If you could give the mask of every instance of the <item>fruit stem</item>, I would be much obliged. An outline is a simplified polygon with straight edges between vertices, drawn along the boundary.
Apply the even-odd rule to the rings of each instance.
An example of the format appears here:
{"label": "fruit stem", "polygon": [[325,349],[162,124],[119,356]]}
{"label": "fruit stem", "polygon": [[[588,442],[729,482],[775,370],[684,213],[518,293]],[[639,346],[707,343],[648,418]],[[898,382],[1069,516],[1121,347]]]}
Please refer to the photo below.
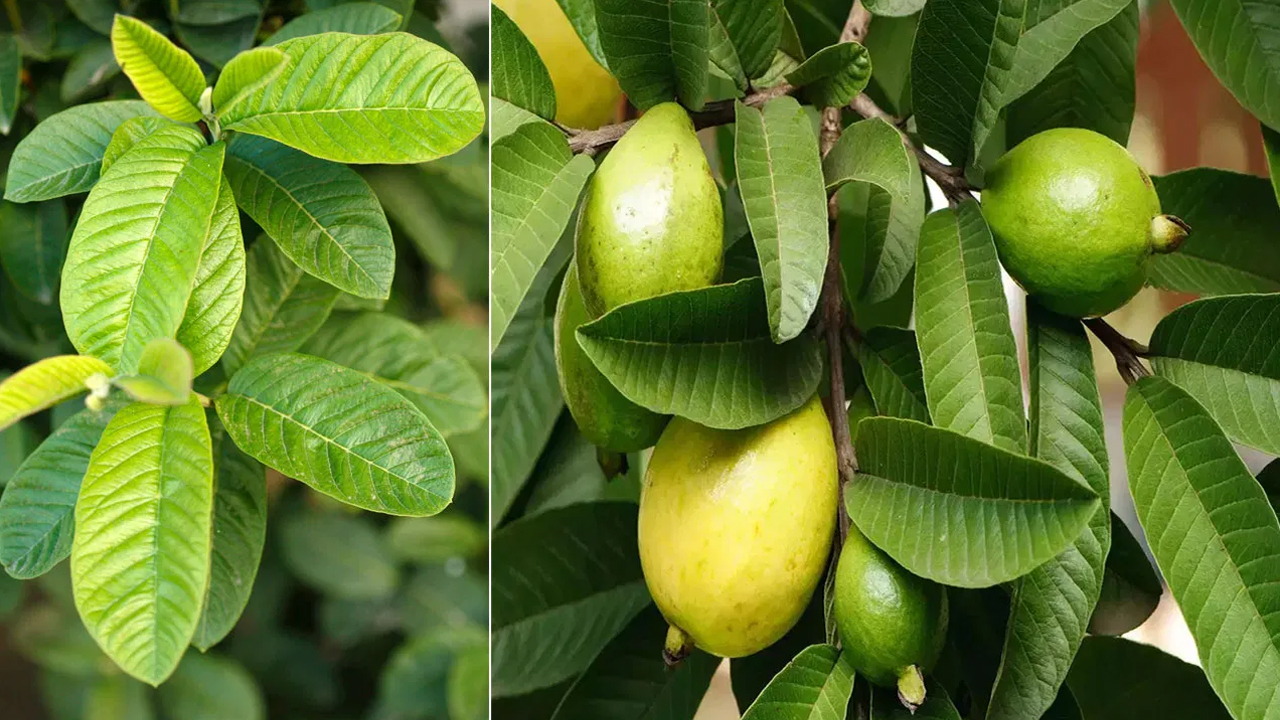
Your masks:
{"label": "fruit stem", "polygon": [[1190,234],[1191,229],[1189,225],[1181,219],[1171,215],[1158,215],[1151,220],[1151,242],[1154,253],[1165,254],[1176,251]]}
{"label": "fruit stem", "polygon": [[674,668],[693,652],[695,644],[692,638],[686,633],[675,625],[669,625],[663,651],[663,658],[667,668]]}
{"label": "fruit stem", "polygon": [[912,715],[926,700],[926,689],[922,673],[916,665],[911,665],[902,671],[897,680],[897,692],[899,700],[908,710]]}

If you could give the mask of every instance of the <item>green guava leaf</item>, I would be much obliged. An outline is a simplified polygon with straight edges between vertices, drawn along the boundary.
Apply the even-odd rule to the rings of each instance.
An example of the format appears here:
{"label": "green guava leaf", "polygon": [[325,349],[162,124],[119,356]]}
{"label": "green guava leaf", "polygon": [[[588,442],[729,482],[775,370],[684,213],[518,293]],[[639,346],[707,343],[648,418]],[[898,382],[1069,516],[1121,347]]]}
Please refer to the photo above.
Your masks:
{"label": "green guava leaf", "polygon": [[21,204],[9,202],[0,203],[0,261],[14,286],[26,297],[44,305],[54,304],[63,261],[66,253],[68,237],[68,223],[66,207],[61,200]]}
{"label": "green guava leaf", "polygon": [[929,414],[922,376],[923,373],[915,333],[909,330],[887,327],[877,327],[870,330],[853,345],[854,354],[861,368],[864,381],[874,401],[877,414],[929,423]]}
{"label": "green guava leaf", "polygon": [[82,700],[84,718],[110,718],[122,720],[154,720],[155,716],[149,690],[146,684],[125,675],[117,674],[92,679]]}
{"label": "green guava leaf", "polygon": [[865,88],[871,76],[872,68],[869,54],[864,46],[856,42],[846,42],[824,48],[787,73],[785,77],[790,84],[801,89],[806,100],[818,107],[841,107],[847,104]]}
{"label": "green guava leaf", "polygon": [[373,600],[389,598],[396,590],[400,580],[399,570],[375,525],[366,517],[341,513],[308,511],[293,514],[281,519],[280,551],[286,566],[304,583],[327,596],[351,600]]}
{"label": "green guava leaf", "polygon": [[713,3],[709,23],[708,58],[712,68],[733,83],[735,89],[741,94],[745,93],[749,87],[748,80],[742,68],[741,62],[733,45],[721,18],[717,14]]}
{"label": "green guava leaf", "polygon": [[156,115],[155,111],[144,102],[135,100],[101,102],[73,107],[48,117],[20,141],[10,160],[5,188],[5,199],[14,202],[27,202],[51,199],[74,193],[87,192],[98,181],[103,155],[117,127],[130,118]]}
{"label": "green guava leaf", "polygon": [[744,208],[761,265],[771,338],[781,344],[798,336],[805,328],[817,304],[827,263],[829,245],[826,202],[818,144],[809,116],[794,98],[784,97],[771,100],[761,110],[735,103],[735,170]]}
{"label": "green guava leaf", "polygon": [[579,38],[584,44],[595,61],[603,67],[608,68],[607,60],[601,47],[594,0],[557,0],[558,4],[567,17]]}
{"label": "green guava leaf", "polygon": [[494,533],[491,547],[492,567],[492,696],[497,697],[520,695],[573,678],[588,668],[595,657],[650,601],[641,570],[636,536],[637,508],[633,502],[576,504],[515,522]]}
{"label": "green guava leaf", "polygon": [[141,141],[149,137],[161,128],[174,126],[174,121],[158,116],[149,115],[129,118],[120,124],[112,134],[110,142],[102,153],[101,162],[101,173],[105,174],[114,162],[128,152]]}
{"label": "green guava leaf", "polygon": [[106,654],[131,676],[157,686],[175,670],[195,631],[209,575],[213,489],[211,443],[204,411],[193,396],[185,406],[169,407],[134,403],[120,410],[110,421],[91,457],[76,506],[76,530],[71,552],[71,568],[76,606],[84,624]]}
{"label": "green guava leaf", "polygon": [[711,10],[707,0],[677,0],[637,3],[630,0],[595,0],[595,20],[599,30],[599,41],[610,71],[615,76],[631,103],[643,110],[664,102],[679,100],[687,109],[698,110],[703,106],[708,85],[709,71],[708,48]]}
{"label": "green guava leaf", "polygon": [[237,661],[220,655],[188,652],[170,679],[159,688],[156,694],[159,705],[168,717],[181,718],[188,720],[265,720],[266,706],[262,691],[249,671]]}
{"label": "green guava leaf", "polygon": [[1109,22],[1131,4],[1133,0],[1068,0],[1064,2],[1039,2],[1028,0],[1022,36],[1017,41],[1016,53],[1000,98],[1000,106],[1006,106],[1024,95],[1039,84],[1068,57],[1087,34]]}
{"label": "green guava leaf", "polygon": [[924,371],[923,379],[931,417],[937,425],[1017,453],[1024,453],[1028,446],[1021,377],[997,255],[991,233],[976,202],[967,201],[955,209],[945,209],[928,216],[921,231],[915,280],[916,330]]}
{"label": "green guava leaf", "polygon": [[220,183],[211,226],[205,243],[185,314],[176,334],[176,339],[191,352],[197,377],[216,364],[230,343],[242,311],[246,284],[246,258],[238,211],[231,188],[224,174]]}
{"label": "green guava leaf", "polygon": [[112,383],[136,400],[152,404],[177,406],[185,404],[190,397],[194,372],[190,352],[175,340],[168,338],[158,338],[148,343],[141,353],[135,374],[119,376],[112,379]]}
{"label": "green guava leaf", "polygon": [[170,16],[174,22],[184,24],[206,26],[221,25],[249,17],[257,17],[261,11],[258,0],[170,0]]}
{"label": "green guava leaf", "polygon": [[1189,626],[1207,677],[1234,717],[1268,717],[1280,715],[1280,696],[1273,691],[1280,681],[1280,524],[1263,491],[1208,411],[1187,393],[1162,377],[1147,377],[1130,386],[1125,403],[1123,428],[1129,484],[1138,516],[1156,560]]}
{"label": "green guava leaf", "polygon": [[538,116],[513,104],[495,97],[490,97],[490,139],[494,143],[510,134],[524,124],[546,122]]}
{"label": "green guava leaf", "polygon": [[111,80],[120,74],[121,70],[115,58],[113,49],[110,42],[104,39],[95,39],[80,47],[68,64],[60,86],[60,98],[66,105],[80,102],[101,89]]}
{"label": "green guava leaf", "polygon": [[98,374],[110,376],[113,372],[107,364],[93,357],[65,355],[46,358],[24,368],[0,382],[0,429],[7,428],[25,417],[58,404],[86,391],[86,379]]}
{"label": "green guava leaf", "polygon": [[1154,370],[1192,395],[1207,409],[1231,439],[1274,455],[1280,453],[1280,358],[1274,351],[1280,332],[1280,294],[1225,296],[1199,300],[1180,307],[1161,320],[1150,338],[1150,353]]}
{"label": "green guava leaf", "polygon": [[228,375],[232,375],[249,360],[258,356],[296,350],[325,323],[339,294],[338,289],[305,272],[285,256],[269,238],[263,236],[252,245],[247,254],[246,267],[247,278],[243,309],[222,359],[222,365]]}
{"label": "green guava leaf", "polygon": [[1227,720],[1232,717],[1206,680],[1202,670],[1155,647],[1120,638],[1095,637],[1084,640],[1068,680],[1072,693],[1087,720],[1125,720],[1144,715],[1162,718],[1196,720]]}
{"label": "green guava leaf", "polygon": [[987,587],[1019,578],[1065,550],[1085,528],[1099,505],[1097,495],[1088,486],[1044,461],[1013,453],[944,428],[896,418],[874,417],[861,421],[856,444],[860,472],[845,493],[845,504],[854,523],[874,543],[914,574],[948,585],[971,588]]}
{"label": "green guava leaf", "polygon": [[1280,128],[1280,44],[1280,30],[1276,23],[1275,9],[1268,3],[1256,3],[1249,0],[1172,0],[1171,5],[1202,58],[1218,79],[1246,109],[1265,124],[1273,128]]}
{"label": "green guava leaf", "polygon": [[240,207],[260,225],[286,256],[305,271],[350,294],[366,298],[388,298],[395,269],[395,249],[387,219],[371,188],[355,171],[340,164],[318,159],[269,139],[244,136],[235,138],[229,146],[225,173]]}
{"label": "green guava leaf", "polygon": [[412,639],[397,649],[385,665],[378,682],[378,691],[371,717],[383,718],[427,717],[442,718],[448,710],[448,680],[450,671],[459,653],[469,653],[477,649],[487,651],[483,629],[475,627],[435,629]]}
{"label": "green guava leaf", "polygon": [[901,17],[908,16],[920,11],[925,6],[925,0],[864,0],[864,5],[871,14],[877,17]]}
{"label": "green guava leaf", "polygon": [[218,25],[198,25],[180,22],[173,24],[173,33],[177,40],[197,58],[217,68],[222,68],[240,54],[250,51],[261,23],[261,17],[256,14]]}
{"label": "green guava leaf", "polygon": [[818,340],[811,332],[779,346],[772,340],[762,280],[753,277],[733,284],[671,293],[618,306],[598,319],[578,327],[576,339],[599,370],[629,400],[658,413],[682,416],[712,428],[737,429],[766,423],[799,408],[816,392],[823,366]]}
{"label": "green guava leaf", "polygon": [[491,287],[491,347],[497,347],[543,265],[565,230],[584,186],[596,167],[590,157],[572,154],[561,132],[546,123],[526,123],[493,143],[491,155],[492,210]]}
{"label": "green guava leaf", "polygon": [[397,559],[419,564],[440,563],[456,557],[469,558],[477,555],[488,546],[488,534],[484,526],[461,513],[450,512],[427,518],[396,518],[386,527],[384,540],[389,550]]}
{"label": "green guava leaf", "polygon": [[294,38],[330,32],[338,32],[361,35],[373,35],[390,32],[401,28],[402,16],[390,8],[374,2],[350,2],[308,12],[290,21],[263,43],[267,46],[273,46]]}
{"label": "green guava leaf", "polygon": [[21,84],[22,60],[20,48],[15,36],[5,32],[0,38],[0,134],[8,135],[12,127],[13,121],[16,117],[22,89]]}
{"label": "green guava leaf", "polygon": [[116,0],[66,0],[66,6],[75,17],[101,35],[110,35],[114,17],[120,10]]}
{"label": "green guava leaf", "polygon": [[536,49],[519,28],[497,5],[491,7],[492,63],[491,93],[493,97],[502,99],[548,120],[554,120],[556,112],[556,96],[551,77]]}
{"label": "green guava leaf", "polygon": [[482,643],[458,654],[448,673],[447,683],[446,700],[449,717],[458,720],[487,720],[490,708],[488,689],[489,683],[488,647]]}
{"label": "green guava leaf", "polygon": [[723,26],[742,71],[749,78],[759,77],[769,68],[782,37],[786,11],[782,0],[713,0],[711,4],[714,16]]}
{"label": "green guava leaf", "polygon": [[856,674],[848,659],[833,645],[814,645],[804,650],[782,669],[744,713],[743,720],[841,720],[845,718]]}
{"label": "green guava leaf", "polygon": [[369,36],[338,33],[327,33],[291,39],[276,46],[288,56],[278,75],[268,83],[236,97],[218,113],[224,129],[264,136],[324,159],[347,163],[424,163],[460,150],[480,133],[484,123],[484,107],[476,81],[460,60],[444,49],[409,34],[395,33]]}
{"label": "green guava leaf", "polygon": [[211,98],[212,106],[216,111],[228,104],[240,93],[249,92],[272,80],[282,68],[286,56],[279,49],[263,46],[241,53],[225,65],[214,86]]}
{"label": "green guava leaf", "polygon": [[194,58],[144,22],[125,15],[116,15],[111,30],[112,45],[118,64],[131,81],[141,97],[162,115],[181,122],[194,122],[203,118],[199,106],[200,98],[206,86],[204,76]]}
{"label": "green guava leaf", "polygon": [[240,369],[231,379],[226,393],[217,399],[217,410],[229,437],[249,455],[275,469],[345,503],[377,512],[415,516],[436,514],[452,500],[454,488],[454,466],[446,444],[424,415],[403,396],[358,372],[318,358],[296,354],[281,354],[258,357]]}
{"label": "green guava leaf", "polygon": [[1124,522],[1113,512],[1110,519],[1112,543],[1106,561],[1101,593],[1089,623],[1088,632],[1093,635],[1122,635],[1136,628],[1148,619],[1156,610],[1163,592],[1163,585],[1141,545]]}

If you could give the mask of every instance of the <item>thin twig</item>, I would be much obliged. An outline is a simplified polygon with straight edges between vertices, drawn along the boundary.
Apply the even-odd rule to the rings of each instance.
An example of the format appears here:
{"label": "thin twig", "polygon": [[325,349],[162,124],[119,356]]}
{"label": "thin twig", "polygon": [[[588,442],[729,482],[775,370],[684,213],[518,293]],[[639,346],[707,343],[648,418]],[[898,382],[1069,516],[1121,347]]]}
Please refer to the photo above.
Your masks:
{"label": "thin twig", "polygon": [[1101,318],[1084,319],[1084,323],[1112,354],[1115,360],[1118,372],[1128,385],[1132,385],[1140,378],[1150,376],[1150,372],[1140,359],[1149,352],[1146,347],[1122,334]]}

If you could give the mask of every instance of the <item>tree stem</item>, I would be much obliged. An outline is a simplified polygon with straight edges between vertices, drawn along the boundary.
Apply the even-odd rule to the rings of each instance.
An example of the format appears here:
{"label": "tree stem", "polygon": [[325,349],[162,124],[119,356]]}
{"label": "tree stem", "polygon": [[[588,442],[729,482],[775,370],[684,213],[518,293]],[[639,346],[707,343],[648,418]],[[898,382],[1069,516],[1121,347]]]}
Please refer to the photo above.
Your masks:
{"label": "tree stem", "polygon": [[1101,318],[1091,318],[1083,321],[1086,326],[1112,354],[1115,360],[1118,372],[1128,385],[1132,385],[1140,378],[1150,376],[1150,372],[1140,359],[1148,354],[1147,348],[1122,334]]}

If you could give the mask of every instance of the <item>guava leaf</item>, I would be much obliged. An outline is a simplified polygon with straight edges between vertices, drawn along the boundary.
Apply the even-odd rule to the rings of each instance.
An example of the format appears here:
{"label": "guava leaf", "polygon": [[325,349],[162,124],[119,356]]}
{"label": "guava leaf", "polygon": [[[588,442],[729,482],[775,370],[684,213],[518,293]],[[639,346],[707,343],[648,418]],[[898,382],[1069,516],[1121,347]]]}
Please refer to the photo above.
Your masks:
{"label": "guava leaf", "polygon": [[717,14],[713,4],[709,22],[708,57],[711,67],[733,83],[739,93],[745,93],[749,87],[748,80],[742,68],[741,63],[721,18]]}
{"label": "guava leaf", "polygon": [[436,514],[452,500],[454,488],[454,466],[446,444],[424,415],[404,397],[363,374],[317,358],[296,354],[280,354],[261,357],[248,363],[232,377],[226,393],[217,399],[217,410],[229,437],[244,451],[261,462],[347,504],[377,512],[415,516]]}
{"label": "guava leaf", "polygon": [[515,522],[494,533],[491,546],[492,568],[492,696],[501,697],[520,695],[570,679],[587,669],[602,649],[650,602],[640,566],[636,535],[637,509],[633,502],[576,504]]}
{"label": "guava leaf", "polygon": [[235,138],[228,147],[226,174],[238,205],[260,225],[286,256],[305,271],[352,295],[375,299],[388,297],[395,268],[395,249],[387,219],[371,188],[355,171],[340,164],[318,159],[269,139],[243,136]]}
{"label": "guava leaf", "polygon": [[876,17],[905,17],[920,11],[925,4],[925,0],[864,0],[864,4],[869,12]]}
{"label": "guava leaf", "polygon": [[1132,0],[1068,0],[1064,2],[1038,2],[1031,0],[1027,4],[1024,26],[1000,101],[1002,107],[1008,105],[1034,88],[1068,57],[1086,35],[1110,21],[1131,4]]}
{"label": "guava leaf", "polygon": [[707,0],[595,0],[595,16],[601,48],[607,60],[607,66],[634,105],[642,110],[664,102],[679,100],[687,108],[697,110],[703,107],[709,78],[708,50],[711,9]]}
{"label": "guava leaf", "polygon": [[845,504],[854,523],[874,543],[914,574],[948,585],[968,588],[987,587],[1019,578],[1063,551],[1087,525],[1099,505],[1096,492],[1044,461],[1016,454],[943,428],[895,418],[875,417],[861,421],[856,444],[860,472],[845,493]]}
{"label": "guava leaf", "polygon": [[419,327],[405,320],[383,313],[342,314],[332,318],[301,347],[302,352],[329,360],[362,373],[394,389],[410,401],[429,418],[437,430],[445,437],[477,428],[486,416],[487,402],[486,388],[479,376],[465,360],[436,346]]}
{"label": "guava leaf", "polygon": [[929,415],[922,376],[921,362],[914,332],[898,328],[878,327],[870,330],[853,345],[855,356],[861,368],[864,381],[874,401],[877,414],[929,423]]}
{"label": "guava leaf", "polygon": [[115,58],[113,48],[108,40],[95,38],[81,46],[72,57],[60,84],[60,99],[67,105],[78,103],[105,87],[107,83],[119,75],[121,70]]}
{"label": "guava leaf", "polygon": [[1163,592],[1163,585],[1141,545],[1124,522],[1113,512],[1110,519],[1112,544],[1106,560],[1101,593],[1089,623],[1089,633],[1093,635],[1122,635],[1136,628],[1148,619],[1156,610]]}
{"label": "guava leaf", "polygon": [[1001,666],[992,691],[986,717],[990,720],[1011,720],[1043,716],[1055,701],[1086,631],[1103,586],[1105,562],[1111,543],[1110,483],[1102,408],[1089,341],[1081,322],[1050,313],[1031,300],[1027,306],[1030,389],[1031,454],[1090,487],[1101,500],[1087,526],[1065,550],[1015,582]]}
{"label": "guava leaf", "polygon": [[1180,307],[1161,320],[1151,337],[1150,352],[1154,370],[1192,395],[1211,413],[1228,436],[1236,441],[1271,454],[1280,454],[1280,356],[1273,351],[1280,340],[1280,294],[1227,296],[1204,299]]}
{"label": "guava leaf", "polygon": [[350,2],[308,12],[290,21],[263,43],[267,46],[273,46],[294,38],[329,32],[338,32],[362,35],[372,35],[391,32],[401,28],[402,16],[390,8],[374,2]]}
{"label": "guava leaf", "polygon": [[594,321],[578,327],[576,339],[599,370],[629,400],[658,413],[682,416],[712,428],[737,429],[766,423],[801,407],[817,389],[823,365],[818,340],[810,333],[780,345],[773,343],[764,297],[764,286],[758,277],[731,284],[672,293],[621,305]]}
{"label": "guava leaf", "polygon": [[21,95],[21,83],[22,61],[19,44],[13,34],[5,33],[0,38],[0,134],[9,135],[13,121],[16,116]]}
{"label": "guava leaf", "polygon": [[176,334],[176,339],[191,352],[197,377],[216,364],[228,346],[241,315],[246,285],[246,258],[238,210],[229,184],[224,176],[220,183],[211,226],[205,243],[185,314]]}
{"label": "guava leaf", "polygon": [[395,518],[385,529],[384,537],[387,547],[397,559],[419,564],[442,563],[453,557],[468,558],[476,556],[488,546],[488,533],[484,526],[461,513],[444,513],[427,518]]}
{"label": "guava leaf", "polygon": [[801,89],[806,100],[818,107],[841,107],[847,104],[866,87],[872,72],[870,56],[865,47],[858,42],[847,42],[823,48],[784,76],[790,84]]}
{"label": "guava leaf", "polygon": [[145,684],[125,675],[117,674],[88,679],[89,684],[80,700],[85,718],[122,718],[130,720],[152,720],[154,716],[149,689]]}
{"label": "guava leaf", "polygon": [[284,53],[274,47],[264,47],[255,48],[237,55],[223,68],[213,89],[211,97],[212,106],[216,111],[231,102],[239,93],[251,91],[268,82],[282,69],[285,58]]}
{"label": "guava leaf", "polygon": [[251,49],[262,18],[256,14],[218,25],[198,25],[178,22],[173,25],[173,33],[177,40],[197,58],[217,68],[222,68],[238,55]]}
{"label": "guava leaf", "polygon": [[72,14],[83,23],[101,35],[110,35],[114,15],[119,11],[117,0],[67,0],[65,4]]}
{"label": "guava leaf", "polygon": [[129,118],[155,115],[155,111],[144,102],[135,100],[101,102],[73,107],[53,115],[40,123],[18,143],[10,160],[5,188],[5,199],[14,202],[27,202],[52,199],[70,194],[88,191],[98,181],[103,155],[117,127]]}
{"label": "guava leaf", "polygon": [[1120,638],[1092,637],[1085,640],[1072,667],[1068,682],[1073,695],[1087,720],[1126,720],[1143,715],[1162,718],[1183,718],[1199,720],[1227,720],[1232,717],[1206,681],[1202,670],[1152,646]]}
{"label": "guava leaf", "polygon": [[44,574],[70,555],[74,530],[74,508],[92,452],[112,416],[112,412],[83,410],[62,424],[29,456],[10,479],[0,500],[0,560],[9,576],[21,579],[33,578]]}
{"label": "guava leaf", "polygon": [[769,68],[782,37],[786,11],[782,0],[713,0],[711,4],[714,14],[723,25],[742,70],[750,78],[758,77]]}
{"label": "guava leaf", "polygon": [[923,379],[931,417],[936,424],[1019,454],[1027,451],[1027,437],[1020,372],[999,265],[991,233],[976,202],[967,201],[955,209],[945,209],[928,216],[921,231],[915,280],[916,330],[924,371]]}
{"label": "guava leaf", "polygon": [[249,360],[257,356],[297,350],[326,321],[339,294],[338,289],[305,272],[286,257],[270,239],[264,236],[258,239],[247,252],[246,269],[247,278],[243,309],[221,362],[228,375],[232,375]]}
{"label": "guava leaf", "polygon": [[595,168],[593,160],[585,155],[573,156],[561,131],[545,123],[526,123],[493,143],[491,155],[492,212],[491,285],[491,348],[498,346],[536,276],[565,230],[582,189]]}
{"label": "guava leaf", "polygon": [[1206,64],[1243,107],[1265,124],[1273,128],[1280,128],[1280,44],[1280,30],[1276,23],[1275,9],[1268,3],[1257,3],[1246,0],[1172,0],[1171,5]]}
{"label": "guava leaf", "polygon": [[770,682],[743,715],[743,720],[843,720],[846,716],[855,677],[855,672],[848,659],[833,645],[814,645],[801,652]]}
{"label": "guava leaf", "polygon": [[995,125],[1006,89],[1013,80],[1027,0],[933,0],[925,5],[920,18],[911,63],[912,106],[924,144],[937,149],[954,164],[963,166],[978,155]]}
{"label": "guava leaf", "polygon": [[61,199],[36,203],[19,204],[10,202],[0,203],[0,259],[8,276],[18,290],[28,298],[44,305],[54,304],[63,261],[65,257],[68,237],[68,224],[66,208]]}
{"label": "guava leaf", "polygon": [[189,25],[210,26],[221,25],[249,17],[257,17],[260,12],[259,3],[255,0],[171,0],[171,17],[175,22]]}
{"label": "guava leaf", "polygon": [[25,417],[58,404],[86,391],[85,381],[91,376],[99,374],[110,376],[113,372],[107,364],[93,357],[65,355],[46,358],[24,368],[0,382],[0,429],[7,428]]}
{"label": "guava leaf", "polygon": [[491,9],[492,74],[491,89],[492,95],[536,114],[548,120],[554,120],[556,112],[556,94],[550,75],[534,46],[502,9],[495,5]]}
{"label": "guava leaf", "polygon": [[491,142],[495,143],[513,132],[524,124],[546,122],[538,116],[522,108],[493,96],[490,100],[491,113],[490,118],[490,134]]}
{"label": "guava leaf", "polygon": [[426,162],[458,151],[480,133],[484,123],[484,107],[474,78],[459,60],[444,49],[409,34],[395,33],[369,36],[332,33],[294,38],[276,46],[287,55],[283,68],[273,80],[235,98],[218,113],[224,129],[264,136],[324,159],[347,163],[409,163]]}
{"label": "guava leaf", "polygon": [[161,128],[175,125],[173,120],[158,116],[149,115],[130,118],[119,125],[111,137],[110,142],[102,153],[101,164],[101,173],[105,174],[114,162],[128,152],[141,141],[149,137]]}
{"label": "guava leaf", "polygon": [[71,569],[76,605],[84,624],[104,652],[127,673],[154,686],[164,681],[179,663],[195,630],[209,576],[210,541],[213,488],[211,442],[204,412],[193,396],[185,406],[169,407],[134,403],[120,410],[111,420],[91,458],[75,508],[76,530],[72,546]]}
{"label": "guava leaf", "polygon": [[[115,162],[108,173],[89,195],[70,241],[62,279],[61,303],[67,334],[81,353],[98,357],[125,374],[132,374],[145,344],[155,338],[174,337],[184,320],[206,240],[213,228],[225,147],[220,143],[207,147],[199,132],[190,127],[175,125],[159,129]],[[113,257],[113,273],[102,273],[102,256]]]}
{"label": "guava leaf", "polygon": [[1204,295],[1280,291],[1280,253],[1276,253],[1276,228],[1280,226],[1280,210],[1273,189],[1266,179],[1212,168],[1196,168],[1153,178],[1164,212],[1177,216],[1189,224],[1193,230],[1176,252],[1151,257],[1149,284],[1160,289]]}
{"label": "guava leaf", "polygon": [[1263,491],[1209,413],[1195,399],[1162,377],[1147,377],[1130,386],[1125,403],[1123,428],[1129,483],[1138,516],[1156,560],[1189,626],[1207,678],[1235,717],[1280,717],[1280,695],[1274,691],[1280,681],[1280,524]]}
{"label": "guava leaf", "polygon": [[217,654],[208,655],[188,651],[171,678],[158,689],[156,697],[166,716],[194,720],[218,720],[222,718],[236,718],[240,720],[264,720],[266,716],[265,699],[253,676],[238,662]]}
{"label": "guava leaf", "polygon": [[281,520],[280,550],[285,564],[303,583],[328,596],[347,600],[372,600],[389,598],[396,590],[400,581],[399,570],[376,528],[367,517],[328,512],[313,512],[294,513]]}
{"label": "guava leaf", "polygon": [[118,14],[114,20],[111,32],[112,45],[118,64],[131,81],[141,97],[161,114],[180,122],[194,122],[203,118],[199,106],[200,97],[206,86],[204,76],[194,58],[141,20]]}
{"label": "guava leaf", "polygon": [[448,673],[446,696],[449,716],[461,720],[484,720],[489,717],[490,706],[488,690],[489,682],[488,648],[483,643],[458,654]]}

